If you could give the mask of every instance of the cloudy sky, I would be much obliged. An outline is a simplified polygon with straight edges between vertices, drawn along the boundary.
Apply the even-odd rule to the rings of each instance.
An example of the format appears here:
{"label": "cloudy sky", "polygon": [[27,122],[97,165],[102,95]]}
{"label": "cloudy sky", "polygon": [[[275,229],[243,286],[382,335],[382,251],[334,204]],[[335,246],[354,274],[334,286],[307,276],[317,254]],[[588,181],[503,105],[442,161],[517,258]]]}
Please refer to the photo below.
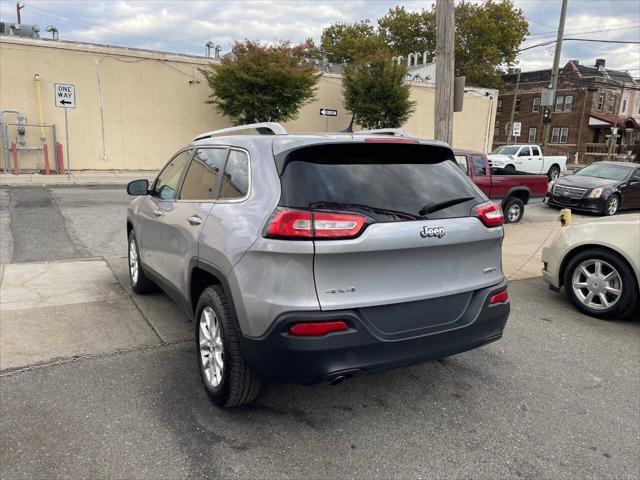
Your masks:
{"label": "cloudy sky", "polygon": [[[233,40],[246,38],[264,41],[287,39],[297,42],[309,37],[319,39],[323,28],[336,21],[351,22],[366,18],[373,22],[394,6],[403,5],[411,11],[431,7],[432,1],[343,0],[309,1],[304,0],[168,1],[139,0],[73,1],[23,0],[26,5],[22,12],[22,23],[35,23],[43,27],[52,24],[58,27],[62,39],[203,55],[205,43],[209,40],[221,45],[225,52]],[[640,0],[569,0],[565,31],[566,37],[612,40],[640,41]],[[563,46],[561,63],[578,58],[583,64],[592,65],[596,58],[607,58],[607,67],[628,70],[635,76],[640,76],[640,45],[567,41]],[[555,39],[562,0],[514,0],[516,6],[522,9],[530,25],[530,34],[522,48]],[[524,71],[551,67],[554,44],[527,50],[518,58]],[[15,21],[15,1],[0,0],[0,18],[4,21]]]}

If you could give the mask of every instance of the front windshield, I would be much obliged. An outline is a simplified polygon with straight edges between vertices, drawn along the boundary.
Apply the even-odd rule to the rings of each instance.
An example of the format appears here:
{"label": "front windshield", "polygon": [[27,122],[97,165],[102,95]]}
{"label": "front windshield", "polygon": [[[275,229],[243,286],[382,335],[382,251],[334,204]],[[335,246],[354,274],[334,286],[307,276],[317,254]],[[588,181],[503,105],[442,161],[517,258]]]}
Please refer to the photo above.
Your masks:
{"label": "front windshield", "polygon": [[516,155],[516,154],[520,148],[520,146],[502,146],[492,152],[493,154],[508,155]]}
{"label": "front windshield", "polygon": [[575,175],[588,176],[620,181],[625,181],[630,171],[629,167],[624,166],[609,164],[595,163],[578,171]]}

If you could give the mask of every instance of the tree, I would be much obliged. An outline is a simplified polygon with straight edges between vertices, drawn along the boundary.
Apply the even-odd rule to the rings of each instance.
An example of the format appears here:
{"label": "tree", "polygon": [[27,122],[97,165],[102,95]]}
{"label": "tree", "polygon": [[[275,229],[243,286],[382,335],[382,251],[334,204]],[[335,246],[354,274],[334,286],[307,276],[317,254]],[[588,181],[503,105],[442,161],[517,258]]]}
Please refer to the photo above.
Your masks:
{"label": "tree", "polygon": [[212,91],[208,103],[214,104],[223,115],[230,117],[236,125],[245,123],[286,121],[295,118],[300,107],[313,99],[318,78],[313,69],[302,60],[309,45],[292,46],[287,42],[280,42],[270,46],[265,46],[246,40],[234,44],[230,54],[224,56],[220,63],[201,70]]}
{"label": "tree", "polygon": [[395,55],[401,55],[406,58],[408,54],[418,52],[422,54],[425,50],[429,52],[428,60],[432,62],[435,49],[435,15],[433,11],[409,12],[408,13],[403,6],[393,8],[384,16],[378,19],[378,30],[391,52]]}
{"label": "tree", "polygon": [[[462,0],[456,7],[456,75],[465,75],[467,85],[494,87],[499,84],[501,75],[511,66],[515,64],[518,49],[528,32],[528,24],[521,10],[515,8],[511,0],[488,0],[483,3]],[[416,12],[410,12],[401,7],[395,7],[377,21],[378,29],[366,21],[350,24],[335,23],[323,31],[322,48],[333,55],[330,59],[334,61],[355,61],[365,58],[374,51],[387,50],[393,55],[401,55],[406,58],[408,53],[430,51],[429,61],[433,61],[435,49],[435,10]]]}
{"label": "tree", "polygon": [[410,100],[410,87],[404,81],[407,70],[406,65],[399,65],[391,60],[386,51],[379,51],[367,60],[354,65],[347,66],[343,82],[343,94],[346,108],[354,114],[356,122],[366,128],[372,129],[381,128],[398,128],[402,126],[413,112],[415,103]]}
{"label": "tree", "polygon": [[350,63],[363,60],[377,51],[385,47],[384,39],[377,33],[375,28],[367,19],[353,24],[335,23],[324,29],[322,33],[320,46],[331,62],[340,63],[346,62]]}
{"label": "tree", "polygon": [[518,48],[528,33],[528,23],[525,19],[522,10],[514,8],[510,0],[503,0],[499,1],[489,0],[483,4],[474,4],[464,0],[457,5],[455,13],[456,27],[456,49],[455,53],[456,73],[467,77],[466,84],[489,87],[494,87],[499,85],[501,75],[505,73],[507,68],[515,64]]}

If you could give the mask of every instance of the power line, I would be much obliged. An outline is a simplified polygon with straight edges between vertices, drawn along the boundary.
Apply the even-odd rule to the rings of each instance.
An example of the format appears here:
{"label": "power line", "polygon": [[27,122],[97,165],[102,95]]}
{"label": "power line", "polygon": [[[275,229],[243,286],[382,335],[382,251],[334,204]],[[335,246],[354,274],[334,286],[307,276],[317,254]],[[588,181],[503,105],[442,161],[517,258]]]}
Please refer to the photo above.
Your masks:
{"label": "power line", "polygon": [[[594,39],[572,38],[563,38],[564,41],[578,41],[593,42],[604,43],[627,44],[640,44],[640,41],[620,41],[614,40]],[[549,41],[526,47],[518,50],[517,53],[536,48],[549,45],[556,43],[557,39]]]}
{"label": "power line", "polygon": [[[54,16],[82,25],[98,29],[118,35],[131,38],[132,39],[157,43],[158,39],[131,34],[124,32],[107,28],[93,23],[87,22],[40,7],[30,4],[29,7]],[[188,46],[185,44],[174,43],[188,50],[192,50],[194,46]]]}
{"label": "power line", "polygon": [[[636,24],[624,27],[597,30],[587,31],[577,31],[565,34],[568,35],[575,35],[589,33],[599,33],[606,32],[623,30],[628,29],[639,28],[640,24]],[[554,36],[550,36],[528,37],[525,41],[538,39],[555,38],[555,34]]]}

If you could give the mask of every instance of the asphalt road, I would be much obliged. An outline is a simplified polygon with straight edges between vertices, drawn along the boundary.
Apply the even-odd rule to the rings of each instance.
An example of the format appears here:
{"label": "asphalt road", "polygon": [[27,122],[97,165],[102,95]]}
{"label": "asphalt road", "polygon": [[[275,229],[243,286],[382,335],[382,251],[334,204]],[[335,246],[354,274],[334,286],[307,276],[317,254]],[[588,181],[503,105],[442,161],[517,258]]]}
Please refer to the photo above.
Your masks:
{"label": "asphalt road", "polygon": [[[579,314],[562,294],[555,294],[538,278],[510,283],[512,313],[502,341],[448,359],[357,377],[337,386],[267,385],[254,405],[225,411],[211,405],[200,384],[192,342],[171,344],[75,360],[20,373],[0,372],[0,478],[470,478],[552,478],[637,479],[640,471],[640,321],[604,322]],[[0,190],[0,244],[3,263],[105,256],[116,278],[128,292],[123,258],[114,263],[108,258],[125,255],[124,212],[129,199],[121,189],[56,188],[44,189],[25,188]],[[173,313],[165,295],[134,297],[137,310],[164,339],[184,338],[185,319]],[[542,205],[531,206],[524,221],[554,220],[559,212]],[[102,322],[116,321],[100,312]]]}
{"label": "asphalt road", "polygon": [[78,187],[52,187],[48,188],[32,187],[3,187],[0,191],[0,203],[2,226],[0,230],[0,250],[3,263],[64,260],[101,256],[126,255],[126,208],[131,199],[123,187],[114,188]]}
{"label": "asphalt road", "polygon": [[254,405],[228,411],[217,410],[208,400],[200,386],[192,343],[143,350],[49,367],[0,379],[0,461],[2,478],[534,478],[637,478],[640,470],[639,442],[640,406],[640,322],[602,322],[577,313],[562,296],[550,293],[540,279],[510,283],[513,310],[503,341],[441,361],[354,378],[338,386],[318,385],[312,387],[268,385]]}

